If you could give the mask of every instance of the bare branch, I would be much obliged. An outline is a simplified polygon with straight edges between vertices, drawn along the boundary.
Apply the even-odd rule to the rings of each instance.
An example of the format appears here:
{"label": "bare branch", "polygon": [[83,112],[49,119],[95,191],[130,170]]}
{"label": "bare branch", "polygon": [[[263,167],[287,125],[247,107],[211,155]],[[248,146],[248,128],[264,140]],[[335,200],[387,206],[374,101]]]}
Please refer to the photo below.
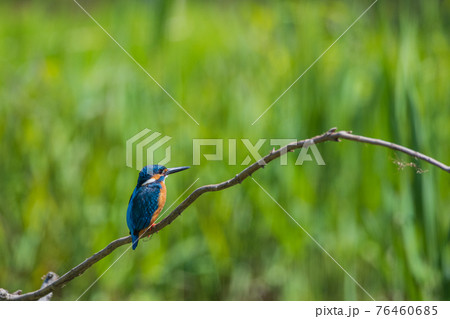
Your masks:
{"label": "bare branch", "polygon": [[[202,186],[196,189],[162,221],[146,232],[143,236],[148,236],[161,230],[171,223],[200,196],[205,193],[223,190],[241,183],[259,169],[288,152],[313,144],[317,144],[329,141],[333,141],[338,142],[342,139],[382,146],[397,151],[402,152],[416,158],[427,162],[449,173],[450,173],[450,167],[428,156],[400,145],[388,142],[378,139],[355,135],[348,131],[336,131],[336,128],[332,128],[327,132],[309,139],[296,142],[287,145],[276,150],[272,150],[269,154],[246,168],[234,177],[222,183]],[[20,291],[15,293],[9,293],[5,290],[0,288],[0,300],[37,300],[62,287],[67,283],[82,274],[93,265],[111,253],[120,246],[131,243],[131,236],[127,236],[118,239],[112,242],[104,248],[81,263],[56,280],[44,287],[42,287],[38,290],[24,294]]]}
{"label": "bare branch", "polygon": [[400,145],[378,139],[370,138],[362,136],[356,135],[351,134],[351,132],[340,131],[333,134],[339,138],[365,143],[386,147],[394,150],[399,151],[416,158],[420,159],[429,163],[447,172],[450,172],[450,167],[430,157],[423,154]]}

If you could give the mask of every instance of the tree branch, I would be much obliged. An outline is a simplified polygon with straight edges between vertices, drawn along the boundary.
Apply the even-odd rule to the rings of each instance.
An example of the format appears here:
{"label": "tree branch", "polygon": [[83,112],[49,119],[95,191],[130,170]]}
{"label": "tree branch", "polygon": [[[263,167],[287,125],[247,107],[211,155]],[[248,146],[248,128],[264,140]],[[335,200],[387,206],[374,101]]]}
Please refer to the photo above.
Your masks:
{"label": "tree branch", "polygon": [[[400,145],[380,140],[352,134],[350,131],[336,131],[336,128],[332,128],[327,132],[309,139],[292,143],[273,151],[261,159],[246,168],[234,177],[222,183],[202,186],[196,189],[162,221],[149,230],[147,230],[142,236],[148,236],[161,230],[171,223],[187,208],[199,197],[206,192],[220,191],[239,184],[258,170],[274,160],[287,153],[304,147],[329,141],[333,141],[338,142],[342,139],[382,146],[393,150],[402,152],[411,156],[427,162],[449,173],[450,173],[450,167],[428,156]],[[35,291],[24,294],[20,292],[10,293],[3,289],[0,289],[0,300],[37,300],[62,287],[67,283],[82,274],[93,265],[111,253],[120,246],[131,243],[131,236],[126,236],[113,241],[104,248],[87,259],[51,283]]]}

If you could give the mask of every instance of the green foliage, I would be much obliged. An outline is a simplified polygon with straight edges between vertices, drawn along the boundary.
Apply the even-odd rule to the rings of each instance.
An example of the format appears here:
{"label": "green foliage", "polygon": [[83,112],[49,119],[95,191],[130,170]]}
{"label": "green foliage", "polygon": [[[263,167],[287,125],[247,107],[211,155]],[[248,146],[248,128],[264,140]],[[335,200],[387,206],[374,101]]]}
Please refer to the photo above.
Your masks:
{"label": "green foliage", "polygon": [[[450,159],[450,48],[449,1],[394,2],[380,1],[344,36],[252,127],[251,123],[365,10],[371,1],[339,1],[191,2],[147,1],[81,2],[97,21],[201,123],[199,127],[70,0],[59,3],[3,1],[0,5],[0,222],[0,286],[10,290],[34,290],[41,285],[40,277],[51,269],[60,275],[120,236],[128,235],[125,219],[128,200],[137,179],[137,171],[125,166],[125,141],[145,127],[173,137],[171,166],[192,165],[192,138],[220,138],[233,139],[308,138],[334,126],[405,145],[448,163]],[[290,154],[287,167],[274,162],[253,176],[376,300],[450,299],[450,182],[449,175],[429,165],[382,148],[345,141],[318,145],[327,166],[318,166],[312,161],[296,167],[296,154]],[[250,179],[241,185],[218,193],[205,194],[170,226],[124,255],[82,298],[92,300],[322,300],[349,300],[370,298]],[[206,161],[168,180],[168,206],[198,177],[196,186],[224,181],[243,169],[244,165],[228,166],[226,161]],[[55,299],[74,300],[126,250],[122,247],[65,287]],[[401,170],[393,161],[413,162],[426,172],[420,175],[410,166]],[[244,145],[238,140],[238,164],[248,155]],[[267,141],[259,152],[268,153],[272,148]]]}

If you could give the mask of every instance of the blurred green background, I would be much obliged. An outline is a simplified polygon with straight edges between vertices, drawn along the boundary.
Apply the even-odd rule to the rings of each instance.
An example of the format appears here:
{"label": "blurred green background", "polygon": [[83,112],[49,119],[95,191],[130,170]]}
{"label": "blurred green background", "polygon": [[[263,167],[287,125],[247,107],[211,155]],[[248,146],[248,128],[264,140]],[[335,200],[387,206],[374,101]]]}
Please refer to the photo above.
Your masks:
{"label": "blurred green background", "polygon": [[[192,165],[192,138],[224,138],[224,161],[206,161],[168,180],[168,207],[198,177],[195,187],[227,180],[246,167],[240,164],[249,153],[239,139],[268,139],[259,152],[263,154],[271,151],[270,138],[308,138],[335,127],[405,145],[450,164],[450,1],[379,1],[253,127],[251,123],[370,5],[372,1],[95,1],[79,1],[88,11],[201,124],[196,125],[72,0],[62,1],[1,1],[0,14],[0,287],[27,292],[41,287],[41,276],[51,270],[61,275],[115,239],[128,234],[125,218],[128,201],[137,179],[137,169],[125,167],[125,141],[145,128],[171,136],[172,159],[168,166]],[[317,145],[327,166],[309,162],[296,166],[297,153],[289,155],[286,167],[277,160],[253,176],[376,300],[448,300],[450,296],[450,175],[430,165],[379,147],[345,141]],[[202,196],[172,224],[149,240],[143,240],[136,251],[129,251],[83,296],[82,300],[367,300],[371,299],[249,178],[240,186]],[[74,300],[128,248],[123,246],[67,285],[54,300]],[[228,139],[237,139],[237,165],[228,165]],[[419,174],[413,167],[400,168],[393,161],[413,162],[426,173]]]}

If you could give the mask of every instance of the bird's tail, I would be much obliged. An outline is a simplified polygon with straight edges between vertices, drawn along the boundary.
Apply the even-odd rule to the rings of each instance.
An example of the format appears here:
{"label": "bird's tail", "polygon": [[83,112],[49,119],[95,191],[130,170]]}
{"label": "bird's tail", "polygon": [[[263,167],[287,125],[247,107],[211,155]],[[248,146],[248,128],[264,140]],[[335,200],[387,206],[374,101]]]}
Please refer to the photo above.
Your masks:
{"label": "bird's tail", "polygon": [[139,238],[139,234],[131,234],[132,238],[132,249],[135,250],[138,244]]}

